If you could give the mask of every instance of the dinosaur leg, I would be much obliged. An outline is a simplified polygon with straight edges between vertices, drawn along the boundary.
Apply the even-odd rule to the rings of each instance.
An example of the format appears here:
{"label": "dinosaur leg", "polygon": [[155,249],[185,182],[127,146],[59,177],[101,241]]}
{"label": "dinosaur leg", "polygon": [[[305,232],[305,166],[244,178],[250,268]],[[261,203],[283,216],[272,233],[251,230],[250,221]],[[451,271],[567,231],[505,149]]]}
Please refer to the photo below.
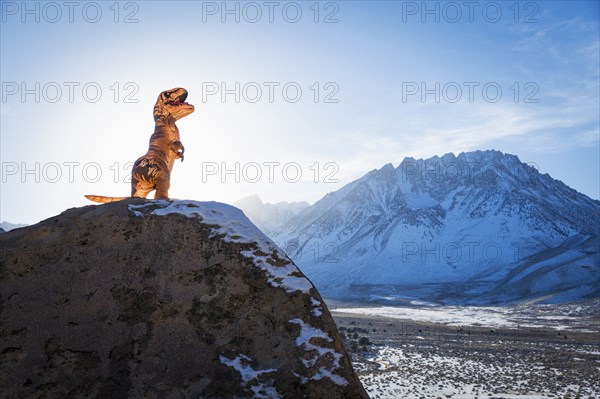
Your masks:
{"label": "dinosaur leg", "polygon": [[152,190],[153,189],[132,189],[132,197],[142,198],[146,198],[148,195]]}
{"label": "dinosaur leg", "polygon": [[151,191],[155,189],[155,186],[151,183],[147,181],[143,177],[138,175],[134,173],[132,176],[131,185],[131,197],[146,198]]}
{"label": "dinosaur leg", "polygon": [[158,175],[159,177],[162,172],[159,164],[151,159],[146,157],[141,157],[135,162],[132,170],[131,185],[131,197],[146,198],[150,192],[157,188]]}
{"label": "dinosaur leg", "polygon": [[168,191],[170,187],[170,174],[166,173],[163,173],[159,176],[158,176],[155,195],[154,198],[157,199],[168,199]]}

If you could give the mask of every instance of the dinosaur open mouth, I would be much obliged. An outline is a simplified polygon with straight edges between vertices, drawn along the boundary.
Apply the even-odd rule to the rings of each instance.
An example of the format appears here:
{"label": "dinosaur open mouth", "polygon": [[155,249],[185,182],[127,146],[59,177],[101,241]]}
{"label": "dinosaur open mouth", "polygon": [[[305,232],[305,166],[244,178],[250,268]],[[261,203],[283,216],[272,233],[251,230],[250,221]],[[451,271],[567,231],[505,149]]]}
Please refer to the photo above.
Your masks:
{"label": "dinosaur open mouth", "polygon": [[184,93],[177,97],[175,100],[168,102],[169,105],[177,106],[184,105],[188,105],[187,101],[186,103],[185,101],[189,93],[185,92]]}

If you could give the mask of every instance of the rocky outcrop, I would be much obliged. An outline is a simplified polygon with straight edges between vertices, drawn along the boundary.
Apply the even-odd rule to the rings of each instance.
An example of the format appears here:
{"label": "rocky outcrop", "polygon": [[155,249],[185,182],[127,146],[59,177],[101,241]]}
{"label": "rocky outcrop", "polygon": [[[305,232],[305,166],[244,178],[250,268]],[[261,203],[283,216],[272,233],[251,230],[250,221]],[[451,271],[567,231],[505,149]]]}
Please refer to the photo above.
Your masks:
{"label": "rocky outcrop", "polygon": [[0,390],[3,398],[368,398],[355,374],[334,323],[318,292],[290,260],[237,209],[228,205],[187,201],[128,200],[109,204],[72,209],[38,224],[1,235],[0,298]]}

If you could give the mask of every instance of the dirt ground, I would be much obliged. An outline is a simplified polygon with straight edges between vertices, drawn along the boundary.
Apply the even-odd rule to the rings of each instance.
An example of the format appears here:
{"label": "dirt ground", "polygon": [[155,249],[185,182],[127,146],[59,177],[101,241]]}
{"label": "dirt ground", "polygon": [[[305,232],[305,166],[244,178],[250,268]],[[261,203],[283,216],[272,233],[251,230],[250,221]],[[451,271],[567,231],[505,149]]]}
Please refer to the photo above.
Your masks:
{"label": "dirt ground", "polygon": [[450,326],[443,324],[367,315],[347,314],[334,311],[332,313],[352,357],[355,369],[372,398],[600,398],[600,335],[596,332],[581,330],[571,331],[548,328],[529,328],[525,327],[497,329],[479,326]]}

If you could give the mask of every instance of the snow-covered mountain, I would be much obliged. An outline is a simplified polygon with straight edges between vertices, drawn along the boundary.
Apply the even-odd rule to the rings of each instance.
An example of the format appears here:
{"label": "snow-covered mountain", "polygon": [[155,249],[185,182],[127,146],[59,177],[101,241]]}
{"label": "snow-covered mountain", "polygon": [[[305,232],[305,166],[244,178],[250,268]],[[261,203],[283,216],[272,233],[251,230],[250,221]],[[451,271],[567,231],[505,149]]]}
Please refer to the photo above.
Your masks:
{"label": "snow-covered mountain", "polygon": [[256,194],[237,201],[234,205],[242,210],[250,220],[264,232],[267,234],[280,229],[284,225],[294,216],[310,205],[306,202],[281,202],[273,204],[269,203],[264,203]]}
{"label": "snow-covered mountain", "polygon": [[415,300],[450,303],[499,303],[528,300],[565,301],[599,295],[600,288],[600,202],[589,198],[519,160],[516,156],[495,151],[476,151],[458,155],[450,154],[425,160],[406,157],[397,168],[388,164],[333,192],[299,213],[270,234],[325,296],[341,299],[406,301]]}
{"label": "snow-covered mountain", "polygon": [[10,223],[5,221],[1,221],[3,222],[0,222],[0,228],[7,232],[13,229],[27,226],[27,224],[18,224]]}

